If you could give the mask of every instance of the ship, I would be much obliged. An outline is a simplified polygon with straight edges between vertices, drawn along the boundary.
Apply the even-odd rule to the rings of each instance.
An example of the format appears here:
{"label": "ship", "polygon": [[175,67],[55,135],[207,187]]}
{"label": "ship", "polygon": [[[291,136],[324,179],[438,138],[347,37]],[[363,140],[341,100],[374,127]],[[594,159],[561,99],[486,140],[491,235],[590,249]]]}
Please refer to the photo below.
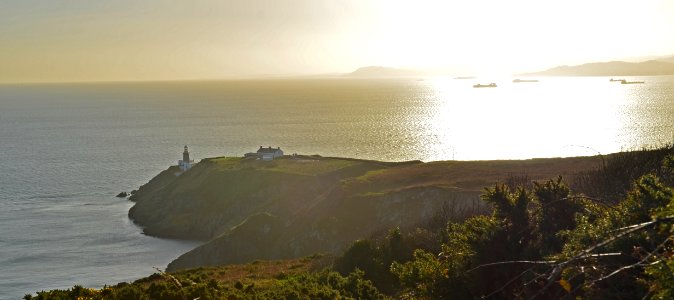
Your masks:
{"label": "ship", "polygon": [[621,84],[642,84],[646,82],[644,81],[633,81],[621,80]]}
{"label": "ship", "polygon": [[626,80],[623,79],[614,79],[612,78],[608,81],[613,82],[621,82]]}
{"label": "ship", "polygon": [[493,88],[497,87],[496,83],[491,83],[489,84],[476,84],[472,86],[475,88]]}

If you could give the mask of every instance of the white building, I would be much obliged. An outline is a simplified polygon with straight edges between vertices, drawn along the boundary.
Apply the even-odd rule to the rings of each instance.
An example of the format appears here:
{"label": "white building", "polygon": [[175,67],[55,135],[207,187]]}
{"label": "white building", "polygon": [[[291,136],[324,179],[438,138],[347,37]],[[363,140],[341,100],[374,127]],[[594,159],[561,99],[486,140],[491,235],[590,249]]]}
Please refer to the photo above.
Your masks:
{"label": "white building", "polygon": [[264,149],[261,145],[260,147],[257,151],[257,155],[263,160],[268,161],[273,160],[273,159],[278,157],[282,157],[284,153],[283,152],[280,148],[281,147],[273,148],[270,146]]}
{"label": "white building", "polygon": [[191,168],[191,167],[194,163],[194,161],[190,159],[189,154],[188,147],[189,146],[185,145],[183,155],[183,159],[178,161],[178,165],[182,171],[186,171]]}

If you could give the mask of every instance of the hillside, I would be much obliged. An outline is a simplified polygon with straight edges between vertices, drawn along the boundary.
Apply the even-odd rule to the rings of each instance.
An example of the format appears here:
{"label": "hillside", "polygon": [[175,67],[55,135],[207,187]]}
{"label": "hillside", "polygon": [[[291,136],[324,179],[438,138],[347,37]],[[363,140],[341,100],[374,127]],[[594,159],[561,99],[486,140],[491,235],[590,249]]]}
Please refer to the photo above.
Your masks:
{"label": "hillside", "polygon": [[674,75],[674,63],[670,62],[653,60],[643,62],[635,63],[619,61],[590,63],[574,66],[560,66],[539,72],[520,74],[522,76],[646,76],[669,75]]}
{"label": "hillside", "polygon": [[219,158],[205,159],[183,175],[175,177],[176,167],[169,168],[140,188],[131,199],[137,203],[129,212],[130,218],[143,227],[146,234],[162,237],[203,240],[207,243],[183,255],[169,265],[169,271],[193,267],[247,262],[257,259],[275,259],[294,258],[320,252],[338,253],[354,240],[368,237],[376,232],[395,227],[410,228],[431,217],[439,208],[447,203],[460,207],[480,207],[479,195],[485,187],[514,175],[527,174],[531,180],[544,180],[560,175],[570,176],[578,171],[596,168],[601,160],[597,157],[468,162],[450,161],[424,163],[417,161],[395,163],[312,156],[300,156],[267,162],[237,158]]}

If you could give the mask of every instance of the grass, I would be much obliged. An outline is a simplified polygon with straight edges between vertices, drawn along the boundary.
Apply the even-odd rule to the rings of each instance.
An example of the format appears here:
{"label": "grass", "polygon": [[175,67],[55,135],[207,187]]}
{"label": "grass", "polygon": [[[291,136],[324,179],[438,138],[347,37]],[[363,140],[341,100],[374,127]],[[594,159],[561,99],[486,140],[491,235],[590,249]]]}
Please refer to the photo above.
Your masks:
{"label": "grass", "polygon": [[[403,163],[383,165],[376,169],[355,177],[346,179],[343,183],[346,187],[373,186],[394,186],[398,189],[404,187],[425,186],[433,184],[479,190],[486,185],[490,185],[497,181],[501,181],[514,174],[533,174],[532,180],[545,180],[561,175],[569,175],[574,174],[581,170],[587,170],[595,168],[600,165],[601,159],[597,157],[578,157],[576,158],[560,158],[517,160],[479,161],[440,161],[421,164],[407,164]],[[326,174],[354,166],[366,164],[374,164],[379,163],[351,159],[308,156],[286,157],[270,161],[265,161],[232,157],[223,157],[208,159],[217,165],[218,170],[259,170],[299,175],[314,176]]]}
{"label": "grass", "polygon": [[[212,279],[227,286],[233,286],[238,282],[245,284],[249,284],[253,283],[258,287],[264,287],[273,285],[279,279],[302,273],[318,271],[332,265],[334,257],[325,255],[313,255],[308,257],[296,259],[269,261],[257,260],[247,264],[228,265],[215,267],[208,267],[179,271],[171,274],[179,278],[197,278],[201,281],[208,281]],[[146,283],[149,285],[153,281],[152,276],[136,281],[136,283]],[[157,279],[155,275],[155,280],[167,280],[162,277]]]}
{"label": "grass", "polygon": [[371,192],[387,192],[410,188],[434,186],[440,186],[450,188],[455,188],[466,191],[480,191],[486,186],[490,186],[497,182],[502,182],[515,175],[524,174],[533,181],[542,181],[562,175],[566,177],[571,177],[581,171],[593,169],[601,165],[601,157],[576,157],[574,158],[560,158],[517,160],[483,161],[441,161],[410,165],[404,165],[371,171],[357,177],[345,180],[343,184],[344,188],[351,191],[364,193]]}
{"label": "grass", "polygon": [[296,156],[298,157],[288,157],[278,158],[272,161],[264,161],[260,160],[230,157],[220,157],[207,160],[216,164],[219,170],[260,170],[300,175],[315,176],[332,172],[362,163],[356,160],[316,157]]}
{"label": "grass", "polygon": [[98,289],[85,288],[77,285],[70,289],[43,291],[37,293],[37,297],[28,294],[23,299],[90,299],[94,300],[113,299],[256,299],[273,298],[278,299],[300,295],[297,293],[309,294],[302,298],[308,299],[312,295],[322,291],[335,292],[334,287],[322,286],[317,286],[314,280],[314,286],[308,289],[301,285],[302,281],[296,278],[315,276],[332,265],[335,257],[319,254],[296,259],[270,261],[263,261],[259,260],[246,264],[230,265],[214,267],[205,267],[175,272],[166,273],[158,269],[159,272],[130,283],[124,282]]}

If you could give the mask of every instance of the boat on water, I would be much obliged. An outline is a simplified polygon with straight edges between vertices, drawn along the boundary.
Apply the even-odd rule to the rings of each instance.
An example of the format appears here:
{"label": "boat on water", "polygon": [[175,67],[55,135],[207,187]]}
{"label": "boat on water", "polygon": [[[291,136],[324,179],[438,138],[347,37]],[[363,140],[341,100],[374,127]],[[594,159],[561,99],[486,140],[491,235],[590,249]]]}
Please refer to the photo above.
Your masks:
{"label": "boat on water", "polygon": [[539,80],[531,79],[515,79],[511,82],[516,83],[534,82],[539,82]]}
{"label": "boat on water", "polygon": [[476,84],[472,86],[475,88],[493,88],[497,87],[496,83],[491,83],[489,84]]}
{"label": "boat on water", "polygon": [[621,84],[642,84],[646,82],[644,81],[631,81],[623,80],[622,79]]}
{"label": "boat on water", "polygon": [[610,80],[608,81],[613,82],[621,82],[626,80],[624,79],[616,79],[610,78]]}

